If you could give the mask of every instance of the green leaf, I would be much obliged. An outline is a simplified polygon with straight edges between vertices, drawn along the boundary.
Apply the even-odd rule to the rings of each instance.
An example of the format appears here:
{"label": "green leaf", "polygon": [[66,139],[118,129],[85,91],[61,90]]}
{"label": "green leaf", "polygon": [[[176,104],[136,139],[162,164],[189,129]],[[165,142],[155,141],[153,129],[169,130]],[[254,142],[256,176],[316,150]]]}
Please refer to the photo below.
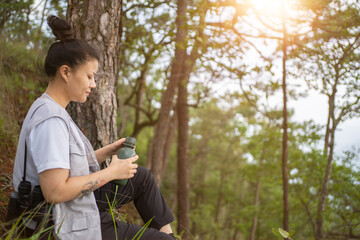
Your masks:
{"label": "green leaf", "polygon": [[275,236],[282,238],[282,236],[278,231],[276,228],[272,228],[272,231]]}
{"label": "green leaf", "polygon": [[283,236],[281,237],[288,238],[289,238],[289,233],[286,231],[280,228],[278,229],[279,233]]}

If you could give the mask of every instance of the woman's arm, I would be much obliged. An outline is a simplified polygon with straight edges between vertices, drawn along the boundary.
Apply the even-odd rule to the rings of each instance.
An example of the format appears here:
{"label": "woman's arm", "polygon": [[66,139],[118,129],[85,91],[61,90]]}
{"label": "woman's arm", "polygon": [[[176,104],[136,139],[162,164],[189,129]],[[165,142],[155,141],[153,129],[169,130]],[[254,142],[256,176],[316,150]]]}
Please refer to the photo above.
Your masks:
{"label": "woman's arm", "polygon": [[122,144],[125,140],[125,138],[123,138],[113,143],[106,146],[95,151],[95,155],[100,165],[104,160],[105,160],[116,153],[120,148]]}
{"label": "woman's arm", "polygon": [[39,176],[42,192],[47,202],[55,204],[72,200],[83,196],[102,186],[108,182],[115,179],[128,179],[133,177],[137,170],[138,165],[134,163],[138,158],[137,156],[124,160],[120,160],[114,155],[109,167],[89,175],[69,177],[69,169],[52,169],[46,170],[40,173]]}

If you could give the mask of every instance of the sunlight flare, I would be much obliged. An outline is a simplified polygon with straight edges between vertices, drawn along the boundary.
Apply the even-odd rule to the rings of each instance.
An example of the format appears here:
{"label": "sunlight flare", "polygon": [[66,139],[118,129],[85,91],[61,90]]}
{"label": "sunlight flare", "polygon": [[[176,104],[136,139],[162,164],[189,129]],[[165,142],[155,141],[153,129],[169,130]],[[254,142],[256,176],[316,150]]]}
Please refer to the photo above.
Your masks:
{"label": "sunlight flare", "polygon": [[284,0],[250,0],[251,4],[253,5],[255,9],[264,13],[270,14],[273,15],[280,15],[282,10],[282,1]]}

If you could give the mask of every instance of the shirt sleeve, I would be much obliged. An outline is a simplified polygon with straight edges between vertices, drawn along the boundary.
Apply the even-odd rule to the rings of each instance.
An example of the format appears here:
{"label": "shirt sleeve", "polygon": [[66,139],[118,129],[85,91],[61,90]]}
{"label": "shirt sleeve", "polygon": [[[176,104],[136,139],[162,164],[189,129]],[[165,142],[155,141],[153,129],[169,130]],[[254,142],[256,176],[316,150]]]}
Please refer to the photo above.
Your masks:
{"label": "shirt sleeve", "polygon": [[48,119],[41,123],[33,129],[30,133],[29,138],[30,148],[30,152],[38,173],[40,173],[46,170],[51,169],[59,168],[64,169],[70,169],[69,146],[69,132],[66,124],[63,119],[57,117],[53,117]]}

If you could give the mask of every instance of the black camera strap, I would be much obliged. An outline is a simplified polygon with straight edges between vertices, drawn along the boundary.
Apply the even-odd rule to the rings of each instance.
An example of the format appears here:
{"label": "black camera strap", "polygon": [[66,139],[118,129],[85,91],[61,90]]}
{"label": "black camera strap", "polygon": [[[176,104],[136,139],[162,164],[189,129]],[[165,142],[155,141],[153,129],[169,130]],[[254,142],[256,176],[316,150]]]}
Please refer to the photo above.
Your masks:
{"label": "black camera strap", "polygon": [[[27,156],[27,151],[26,136],[25,137],[25,146],[24,161],[24,168],[23,179],[22,177],[23,181],[26,181],[26,172]],[[31,119],[34,115],[37,110],[46,103],[43,103],[35,109],[32,114],[30,118]]]}
{"label": "black camera strap", "polygon": [[26,138],[25,141],[25,146],[24,161],[24,168],[23,179],[22,177],[23,181],[26,181],[26,170],[27,156],[27,149]]}

